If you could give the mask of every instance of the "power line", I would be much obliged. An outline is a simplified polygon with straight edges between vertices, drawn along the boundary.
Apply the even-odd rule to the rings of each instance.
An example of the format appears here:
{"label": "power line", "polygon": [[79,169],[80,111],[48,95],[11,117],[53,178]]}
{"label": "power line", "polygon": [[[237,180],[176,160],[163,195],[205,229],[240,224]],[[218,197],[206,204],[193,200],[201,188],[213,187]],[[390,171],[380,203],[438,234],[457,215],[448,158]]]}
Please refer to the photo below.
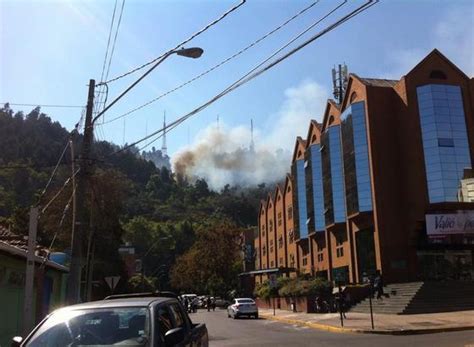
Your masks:
{"label": "power line", "polygon": [[[232,84],[220,93],[202,105],[171,123],[166,128],[166,130],[174,128],[192,116],[206,108],[213,103],[227,94],[239,87],[247,83],[251,80],[257,77],[283,61],[306,46],[344,23],[350,19],[365,11],[380,1],[378,0],[369,0],[348,14],[342,17],[315,35],[298,46],[258,71],[254,71],[264,63],[258,65],[248,73]],[[115,154],[126,150],[157,135],[160,135],[148,144],[150,144],[160,138],[164,129],[160,129],[139,140],[112,153]],[[322,18],[316,23],[320,22],[329,16],[340,7],[347,3],[347,0],[345,0]],[[277,51],[278,52],[289,44],[287,44]],[[273,53],[269,58],[273,57],[276,53]],[[313,27],[316,24],[313,24],[309,27]],[[296,39],[293,39],[289,42],[293,42]],[[264,62],[269,61],[268,57]],[[300,33],[297,37],[301,35]]]}
{"label": "power line", "polygon": [[60,190],[54,195],[52,199],[51,198],[42,210],[41,209],[40,215],[44,214],[44,213],[49,207],[64,190],[72,179],[74,177],[75,177],[80,170],[81,169],[77,169],[74,173],[74,174],[69,177],[64,183]]}
{"label": "power line", "polygon": [[66,151],[68,148],[70,144],[70,139],[68,139],[64,148],[59,158],[55,167],[54,168],[46,185],[42,191],[38,199],[38,205],[45,194],[51,183],[55,175],[62,160],[64,156]]}
{"label": "power line", "polygon": [[4,102],[0,104],[6,105],[4,104],[7,104],[13,106],[25,106],[51,108],[83,108],[86,106],[82,105],[83,106],[77,105],[70,105],[50,104],[42,104],[22,103],[16,103]]}
{"label": "power line", "polygon": [[121,22],[124,9],[125,1],[126,0],[123,0],[122,3],[121,9],[117,25],[111,51],[109,61],[105,78],[107,80],[109,73],[112,60],[114,53],[116,43],[119,30]]}
{"label": "power line", "polygon": [[104,122],[101,124],[107,124],[127,116],[147,106],[172,93],[201,78],[242,54],[259,43],[272,35],[281,29],[313,7],[321,0],[317,0],[304,8],[281,24],[270,31],[242,49],[205,71],[176,87],[141,105],[121,115]]}
{"label": "power line", "polygon": [[200,35],[216,24],[218,23],[231,13],[236,10],[246,2],[246,0],[241,0],[241,2],[227,11],[218,18],[212,22],[208,24],[203,28],[197,32],[192,35],[188,38],[177,45],[173,48],[167,51],[161,55],[146,63],[123,74],[104,82],[99,83],[98,86],[104,83],[110,83],[120,79],[136,72],[154,63],[160,59],[174,50],[178,49],[196,37]]}
{"label": "power line", "polygon": [[113,26],[115,18],[115,14],[118,0],[115,0],[115,2],[112,17],[110,25],[108,39],[106,49],[106,53],[104,59],[101,75],[101,81],[102,81],[104,77],[104,73],[107,62],[108,53],[112,34]]}

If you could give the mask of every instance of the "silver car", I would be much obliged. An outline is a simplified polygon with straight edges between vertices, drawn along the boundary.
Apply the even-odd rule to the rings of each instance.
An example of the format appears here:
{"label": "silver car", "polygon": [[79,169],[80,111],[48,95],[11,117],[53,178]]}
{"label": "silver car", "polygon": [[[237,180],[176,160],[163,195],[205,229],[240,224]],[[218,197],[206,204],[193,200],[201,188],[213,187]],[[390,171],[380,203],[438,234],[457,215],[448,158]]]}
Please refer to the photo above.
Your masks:
{"label": "silver car", "polygon": [[235,319],[241,316],[246,316],[250,317],[252,316],[258,319],[258,308],[254,300],[250,298],[238,298],[233,300],[233,304],[229,305],[227,309],[228,317]]}

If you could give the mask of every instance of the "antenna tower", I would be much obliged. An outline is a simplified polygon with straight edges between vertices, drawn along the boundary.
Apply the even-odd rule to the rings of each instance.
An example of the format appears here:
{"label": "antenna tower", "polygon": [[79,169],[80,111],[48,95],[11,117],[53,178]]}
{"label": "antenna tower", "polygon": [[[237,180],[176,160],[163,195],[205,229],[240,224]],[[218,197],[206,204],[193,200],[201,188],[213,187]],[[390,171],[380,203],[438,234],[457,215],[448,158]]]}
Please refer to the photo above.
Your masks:
{"label": "antenna tower", "polygon": [[348,71],[347,67],[344,62],[344,64],[338,64],[338,69],[334,68],[332,70],[333,92],[333,94],[338,103],[341,104],[343,100],[346,91],[348,79]]}
{"label": "antenna tower", "polygon": [[254,152],[254,144],[253,129],[253,119],[251,119],[251,135],[250,150],[252,152]]}
{"label": "antenna tower", "polygon": [[163,156],[167,156],[167,152],[166,135],[166,111],[164,111],[163,126],[163,139],[161,151]]}

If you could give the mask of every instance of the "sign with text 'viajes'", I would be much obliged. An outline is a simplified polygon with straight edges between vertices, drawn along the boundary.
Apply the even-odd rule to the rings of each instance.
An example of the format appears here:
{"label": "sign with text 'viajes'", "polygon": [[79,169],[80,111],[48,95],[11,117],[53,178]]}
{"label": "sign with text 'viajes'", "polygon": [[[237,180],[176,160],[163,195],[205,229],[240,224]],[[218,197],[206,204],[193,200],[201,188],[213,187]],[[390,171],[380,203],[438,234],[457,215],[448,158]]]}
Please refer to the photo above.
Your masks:
{"label": "sign with text 'viajes'", "polygon": [[457,213],[447,214],[432,214],[426,215],[426,228],[428,236],[441,236],[453,234],[474,234],[474,211],[458,211]]}

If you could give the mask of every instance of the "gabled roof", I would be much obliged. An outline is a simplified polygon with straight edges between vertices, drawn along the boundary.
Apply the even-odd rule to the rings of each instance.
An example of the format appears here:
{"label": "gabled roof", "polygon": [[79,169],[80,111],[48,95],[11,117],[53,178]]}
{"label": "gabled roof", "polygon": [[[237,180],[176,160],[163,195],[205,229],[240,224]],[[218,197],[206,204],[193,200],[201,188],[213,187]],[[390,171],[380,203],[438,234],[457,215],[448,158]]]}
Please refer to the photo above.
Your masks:
{"label": "gabled roof", "polygon": [[310,125],[308,131],[306,143],[306,148],[310,146],[312,144],[311,141],[312,136],[311,135],[314,131],[317,135],[317,139],[315,143],[318,143],[320,139],[320,136],[322,128],[322,124],[317,122],[316,120],[311,120]]}
{"label": "gabled roof", "polygon": [[292,186],[292,178],[290,174],[287,174],[285,180],[285,182],[283,191],[286,195],[286,192],[289,184],[290,185]]}
{"label": "gabled roof", "polygon": [[270,204],[272,205],[271,208],[274,208],[274,197],[272,193],[270,191],[267,196],[266,203],[266,208],[268,209],[270,208]]}
{"label": "gabled roof", "polygon": [[322,132],[328,127],[328,123],[330,115],[335,115],[333,116],[339,117],[341,112],[340,111],[340,107],[334,100],[330,99],[327,100],[327,101],[323,119],[321,132]]}
{"label": "gabled roof", "polygon": [[299,135],[296,140],[294,150],[292,159],[292,163],[296,160],[297,154],[299,150],[302,150],[304,154],[304,152],[306,147],[306,142],[307,141],[303,140]]}
{"label": "gabled roof", "polygon": [[265,213],[266,211],[266,201],[262,199],[261,201],[260,199],[259,217],[261,214],[262,210],[262,208]]}
{"label": "gabled roof", "polygon": [[274,196],[275,201],[277,201],[278,192],[281,196],[283,196],[284,188],[281,184],[277,184],[275,189]]}
{"label": "gabled roof", "polygon": [[469,77],[458,67],[444,55],[437,49],[435,48],[424,58],[404,76],[407,76],[411,74],[416,70],[422,65],[423,65],[429,60],[436,56],[440,58],[453,68],[460,74],[467,79],[469,79]]}

